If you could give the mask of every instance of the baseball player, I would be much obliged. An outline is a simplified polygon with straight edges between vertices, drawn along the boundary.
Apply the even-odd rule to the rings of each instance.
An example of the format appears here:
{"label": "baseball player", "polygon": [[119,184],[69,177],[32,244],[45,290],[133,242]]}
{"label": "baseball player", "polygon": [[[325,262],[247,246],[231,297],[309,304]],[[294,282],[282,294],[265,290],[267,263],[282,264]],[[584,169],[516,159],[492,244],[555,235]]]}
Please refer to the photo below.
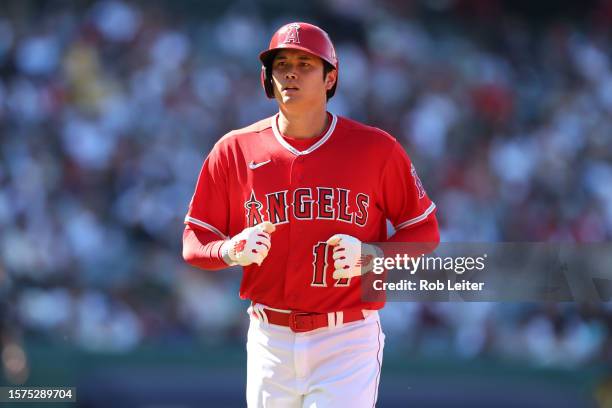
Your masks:
{"label": "baseball player", "polygon": [[[434,204],[427,195],[408,156],[395,138],[381,130],[327,112],[327,100],[333,96],[338,82],[338,59],[328,34],[314,25],[300,22],[285,25],[274,34],[267,50],[259,54],[262,65],[261,80],[267,96],[276,100],[280,109],[276,115],[225,135],[216,144],[203,164],[185,220],[182,257],[191,265],[205,269],[220,269],[237,264],[244,267],[240,291],[241,298],[251,299],[247,352],[247,402],[249,407],[372,407],[376,403],[384,340],[377,311],[385,302],[365,302],[360,295],[361,256],[379,254],[371,242],[440,242]],[[395,226],[396,234],[389,240],[386,225],[387,218]]]}

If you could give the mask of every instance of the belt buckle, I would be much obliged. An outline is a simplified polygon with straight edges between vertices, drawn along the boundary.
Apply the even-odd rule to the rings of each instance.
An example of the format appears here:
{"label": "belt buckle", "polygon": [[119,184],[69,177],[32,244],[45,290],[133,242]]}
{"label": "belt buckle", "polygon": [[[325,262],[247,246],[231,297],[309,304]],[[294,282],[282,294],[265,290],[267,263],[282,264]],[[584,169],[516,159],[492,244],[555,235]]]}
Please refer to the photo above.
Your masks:
{"label": "belt buckle", "polygon": [[[311,314],[306,312],[295,312],[291,311],[289,318],[289,326],[293,332],[298,333],[312,331],[314,328],[314,321]],[[298,324],[298,317],[300,322]],[[301,319],[303,317],[306,319]]]}

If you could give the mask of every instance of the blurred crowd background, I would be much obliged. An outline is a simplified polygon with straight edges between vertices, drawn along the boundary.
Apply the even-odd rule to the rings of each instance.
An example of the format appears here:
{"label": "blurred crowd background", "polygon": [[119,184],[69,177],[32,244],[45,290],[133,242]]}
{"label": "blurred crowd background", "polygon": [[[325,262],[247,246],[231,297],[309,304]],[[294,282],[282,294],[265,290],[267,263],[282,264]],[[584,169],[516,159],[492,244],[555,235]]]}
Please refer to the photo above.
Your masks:
{"label": "blurred crowd background", "polygon": [[[238,299],[239,269],[210,273],[189,268],[180,258],[183,220],[203,158],[222,134],[273,114],[277,105],[264,96],[260,83],[258,53],[266,47],[272,33],[286,21],[303,20],[322,25],[335,43],[340,62],[339,86],[329,110],[386,129],[403,143],[437,207],[443,241],[557,241],[582,243],[608,241],[612,238],[612,1],[571,2],[506,2],[498,0],[434,0],[412,1],[331,0],[299,3],[267,0],[223,2],[11,1],[0,4],[0,313],[4,374],[13,384],[27,381],[27,350],[20,345],[29,339],[41,339],[91,351],[126,353],[145,344],[243,344],[246,304]],[[612,363],[612,304],[393,303],[384,308],[383,318],[387,335],[387,354],[508,359],[528,364],[569,368]]]}

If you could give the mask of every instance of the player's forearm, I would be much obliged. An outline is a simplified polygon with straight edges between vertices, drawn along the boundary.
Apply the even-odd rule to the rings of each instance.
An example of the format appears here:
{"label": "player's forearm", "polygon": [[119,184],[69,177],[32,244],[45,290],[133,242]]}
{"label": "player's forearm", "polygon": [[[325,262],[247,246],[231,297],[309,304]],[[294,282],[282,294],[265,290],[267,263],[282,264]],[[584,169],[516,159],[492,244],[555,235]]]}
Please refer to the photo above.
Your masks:
{"label": "player's forearm", "polygon": [[390,238],[385,242],[390,243],[414,243],[410,246],[402,245],[397,246],[387,245],[384,251],[386,256],[395,256],[397,251],[401,250],[404,254],[408,248],[408,255],[416,256],[433,252],[438,247],[440,240],[439,228],[435,215],[431,214],[425,221],[414,226],[405,228],[399,230]]}
{"label": "player's forearm", "polygon": [[184,229],[183,238],[183,259],[189,264],[195,267],[208,270],[217,270],[227,268],[228,264],[224,261],[221,250],[224,240],[219,240],[217,235],[211,232],[193,229],[188,226]]}
{"label": "player's forearm", "polygon": [[432,214],[424,221],[411,227],[400,229],[390,238],[389,238],[387,242],[395,242],[436,243],[434,250],[440,240],[439,229],[436,217]]}

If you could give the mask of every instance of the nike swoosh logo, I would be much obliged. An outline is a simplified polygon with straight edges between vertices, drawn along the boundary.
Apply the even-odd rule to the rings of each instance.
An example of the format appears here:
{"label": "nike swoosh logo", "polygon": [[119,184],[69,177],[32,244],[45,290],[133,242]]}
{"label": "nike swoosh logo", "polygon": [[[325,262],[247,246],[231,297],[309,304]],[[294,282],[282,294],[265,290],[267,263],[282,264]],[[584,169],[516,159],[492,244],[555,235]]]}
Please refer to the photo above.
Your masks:
{"label": "nike swoosh logo", "polygon": [[265,165],[271,162],[271,159],[268,160],[263,162],[257,163],[256,163],[253,161],[251,161],[248,165],[251,170],[253,170]]}

